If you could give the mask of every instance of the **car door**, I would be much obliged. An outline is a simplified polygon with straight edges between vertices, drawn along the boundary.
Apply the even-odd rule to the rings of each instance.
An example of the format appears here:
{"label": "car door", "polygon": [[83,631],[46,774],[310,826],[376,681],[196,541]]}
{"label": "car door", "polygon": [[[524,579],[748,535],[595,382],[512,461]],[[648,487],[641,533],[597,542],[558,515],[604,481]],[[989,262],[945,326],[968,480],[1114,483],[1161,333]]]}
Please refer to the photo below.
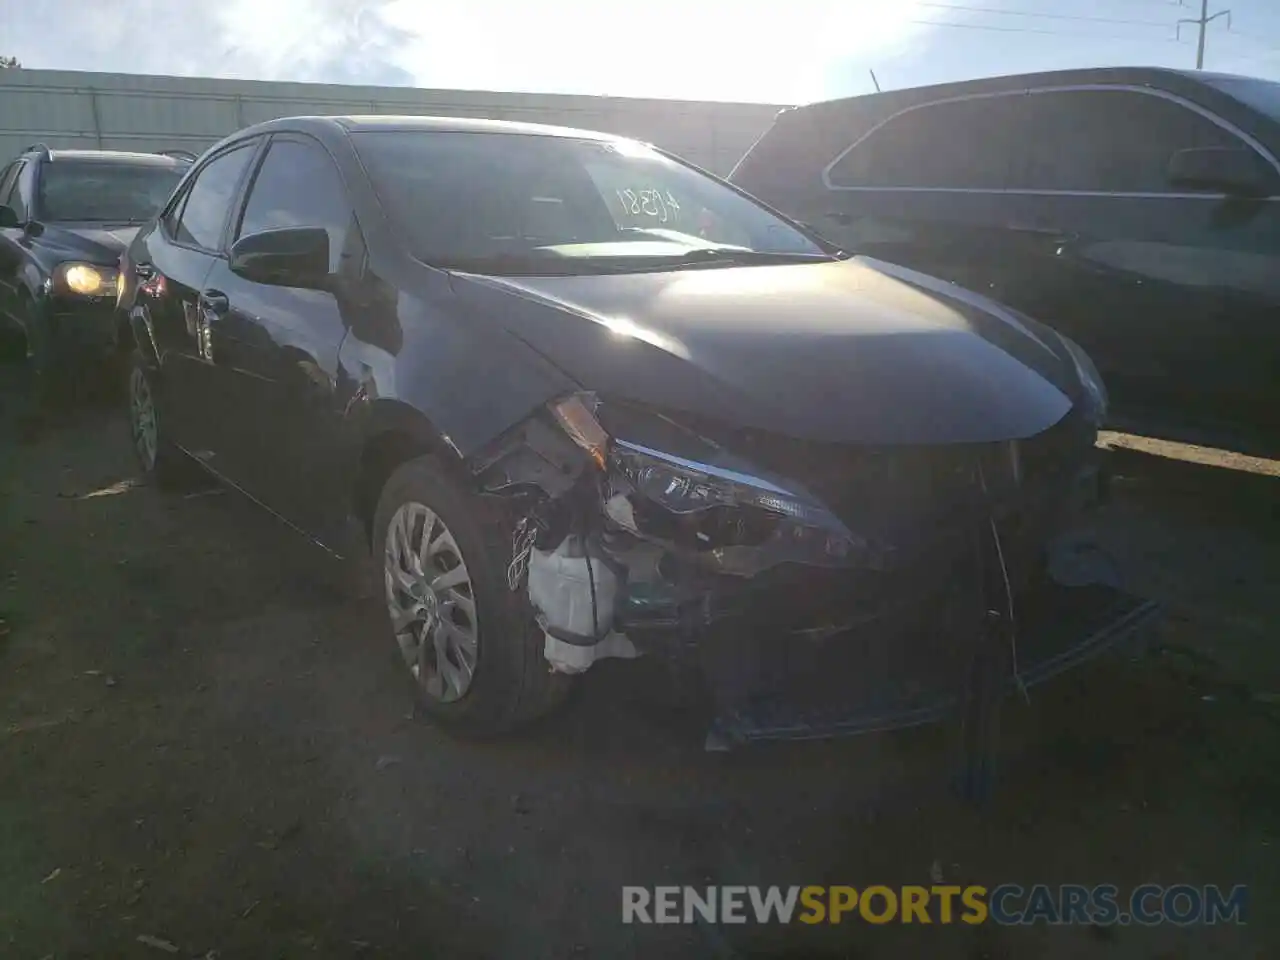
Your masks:
{"label": "car door", "polygon": [[[1275,161],[1245,134],[1194,103],[1152,88],[1082,86],[1029,92],[1013,179],[1020,206],[1010,226],[1014,242],[1010,260],[1019,282],[1009,295],[1012,303],[1077,340],[1093,357],[1109,386],[1116,412],[1142,425],[1205,425],[1255,423],[1269,415],[1269,405],[1260,406],[1275,375],[1280,339],[1274,313],[1280,300],[1280,237],[1275,199],[1241,199],[1171,184],[1167,173],[1173,153],[1185,149],[1225,147],[1259,151],[1260,169],[1275,172]],[[1280,193],[1279,173],[1269,192]]]}
{"label": "car door", "polygon": [[1021,92],[970,95],[912,105],[896,112],[855,140],[829,164],[824,174],[827,209],[798,211],[799,216],[848,249],[910,267],[957,283],[976,292],[1000,298],[1009,279],[1004,248],[1008,241],[1003,227],[1009,201],[1006,192],[1014,124],[1011,119],[1023,97]]}
{"label": "car door", "polygon": [[210,413],[211,363],[207,333],[210,310],[201,297],[205,280],[224,245],[224,233],[230,212],[259,143],[255,140],[239,143],[207,160],[191,178],[135,249],[134,264],[141,292],[134,310],[142,313],[157,352],[163,376],[160,404],[169,437],[217,470],[221,420]]}
{"label": "car door", "polygon": [[[232,437],[226,447],[226,472],[240,486],[271,509],[323,541],[345,513],[340,474],[334,467],[344,425],[338,394],[338,353],[348,328],[334,292],[257,283],[237,275],[220,259],[204,282],[206,299],[223,305],[222,315],[211,326],[216,375],[216,404],[231,426]],[[332,157],[318,141],[301,135],[274,135],[250,184],[234,234],[235,239],[287,227],[322,227],[329,235],[331,273],[344,278],[362,265],[363,247],[346,186]]]}

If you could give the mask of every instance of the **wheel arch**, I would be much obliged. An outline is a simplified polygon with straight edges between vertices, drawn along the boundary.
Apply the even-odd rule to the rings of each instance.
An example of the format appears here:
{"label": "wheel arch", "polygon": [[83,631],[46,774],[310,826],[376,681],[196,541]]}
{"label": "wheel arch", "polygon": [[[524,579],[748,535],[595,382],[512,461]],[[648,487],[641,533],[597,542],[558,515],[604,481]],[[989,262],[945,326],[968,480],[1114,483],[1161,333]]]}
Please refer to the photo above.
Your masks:
{"label": "wheel arch", "polygon": [[142,353],[148,364],[154,368],[159,368],[160,364],[158,347],[155,342],[151,324],[145,308],[141,306],[136,306],[131,310],[117,318],[117,344],[123,348],[137,347]]}
{"label": "wheel arch", "polygon": [[[34,286],[24,272],[19,272],[13,294],[13,312],[16,318],[20,312],[36,309],[40,301],[40,290],[38,284]],[[20,323],[25,321],[19,319]]]}
{"label": "wheel arch", "polygon": [[52,279],[52,269],[46,270],[33,260],[27,260],[19,266],[16,277],[16,292],[19,297],[25,296],[31,304],[39,303],[44,297],[49,288],[46,284],[46,278]]}
{"label": "wheel arch", "polygon": [[352,497],[353,512],[363,526],[365,533],[371,540],[374,514],[382,490],[392,473],[404,463],[424,455],[434,455],[460,475],[466,475],[466,467],[460,452],[450,439],[421,411],[401,401],[388,399],[375,401],[371,407],[361,441],[358,467]]}

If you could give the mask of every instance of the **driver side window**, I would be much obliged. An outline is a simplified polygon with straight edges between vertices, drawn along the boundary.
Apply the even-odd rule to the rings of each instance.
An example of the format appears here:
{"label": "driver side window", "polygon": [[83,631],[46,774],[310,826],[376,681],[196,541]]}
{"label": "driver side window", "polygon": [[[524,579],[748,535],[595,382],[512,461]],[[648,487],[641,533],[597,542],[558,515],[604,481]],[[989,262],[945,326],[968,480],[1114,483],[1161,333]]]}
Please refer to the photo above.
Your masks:
{"label": "driver side window", "polygon": [[1025,125],[1018,138],[1019,148],[1012,176],[1016,187],[1034,190],[1153,194],[1181,193],[1185,189],[1170,185],[1167,172],[1170,159],[1179,150],[1194,148],[1252,149],[1233,134],[1207,117],[1168,97],[1124,89],[1068,89],[1037,92],[1026,98]]}
{"label": "driver side window", "polygon": [[236,234],[236,239],[270,230],[300,227],[317,227],[325,229],[329,237],[330,270],[338,273],[339,263],[353,215],[344,184],[331,157],[319,144],[292,139],[275,139],[271,143],[252,183]]}

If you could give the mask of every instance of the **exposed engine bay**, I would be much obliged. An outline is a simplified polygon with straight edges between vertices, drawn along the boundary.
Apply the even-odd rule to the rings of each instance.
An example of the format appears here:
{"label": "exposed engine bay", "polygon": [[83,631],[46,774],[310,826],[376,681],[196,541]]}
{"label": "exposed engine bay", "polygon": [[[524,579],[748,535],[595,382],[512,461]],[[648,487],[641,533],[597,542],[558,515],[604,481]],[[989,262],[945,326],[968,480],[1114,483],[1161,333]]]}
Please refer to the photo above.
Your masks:
{"label": "exposed engine bay", "polygon": [[[678,674],[701,676],[718,702],[720,735],[727,740],[812,736],[917,723],[961,699],[976,649],[990,647],[995,673],[1019,689],[1116,624],[1126,625],[1141,603],[1115,605],[1114,574],[1078,530],[1103,493],[1103,481],[1093,456],[1096,422],[1078,407],[1041,435],[999,443],[866,449],[796,440],[577,394],[561,400],[508,436],[475,465],[484,492],[517,500],[522,518],[513,534],[509,587],[526,592],[545,636],[544,654],[552,670],[576,675],[603,658],[659,657]],[[1034,626],[1036,609],[1059,605],[1046,624],[1060,630],[1082,605],[1059,595],[1066,587],[1110,591],[1085,625],[1054,641]]]}

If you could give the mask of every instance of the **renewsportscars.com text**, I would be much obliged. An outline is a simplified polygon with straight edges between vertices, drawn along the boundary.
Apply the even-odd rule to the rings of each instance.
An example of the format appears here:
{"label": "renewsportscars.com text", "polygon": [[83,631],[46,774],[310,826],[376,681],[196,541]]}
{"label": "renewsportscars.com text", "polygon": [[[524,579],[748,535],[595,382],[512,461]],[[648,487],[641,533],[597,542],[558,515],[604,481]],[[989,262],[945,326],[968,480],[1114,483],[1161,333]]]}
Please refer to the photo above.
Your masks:
{"label": "renewsportscars.com text", "polygon": [[1116,885],[1002,885],[990,888],[976,885],[891,886],[721,886],[717,887],[627,886],[622,889],[622,922],[629,924],[747,923],[772,924],[835,924],[852,921],[874,924],[925,924],[1074,925],[1240,924],[1247,921],[1248,889],[1241,884],[1225,890],[1215,885],[1141,885],[1123,895]]}

